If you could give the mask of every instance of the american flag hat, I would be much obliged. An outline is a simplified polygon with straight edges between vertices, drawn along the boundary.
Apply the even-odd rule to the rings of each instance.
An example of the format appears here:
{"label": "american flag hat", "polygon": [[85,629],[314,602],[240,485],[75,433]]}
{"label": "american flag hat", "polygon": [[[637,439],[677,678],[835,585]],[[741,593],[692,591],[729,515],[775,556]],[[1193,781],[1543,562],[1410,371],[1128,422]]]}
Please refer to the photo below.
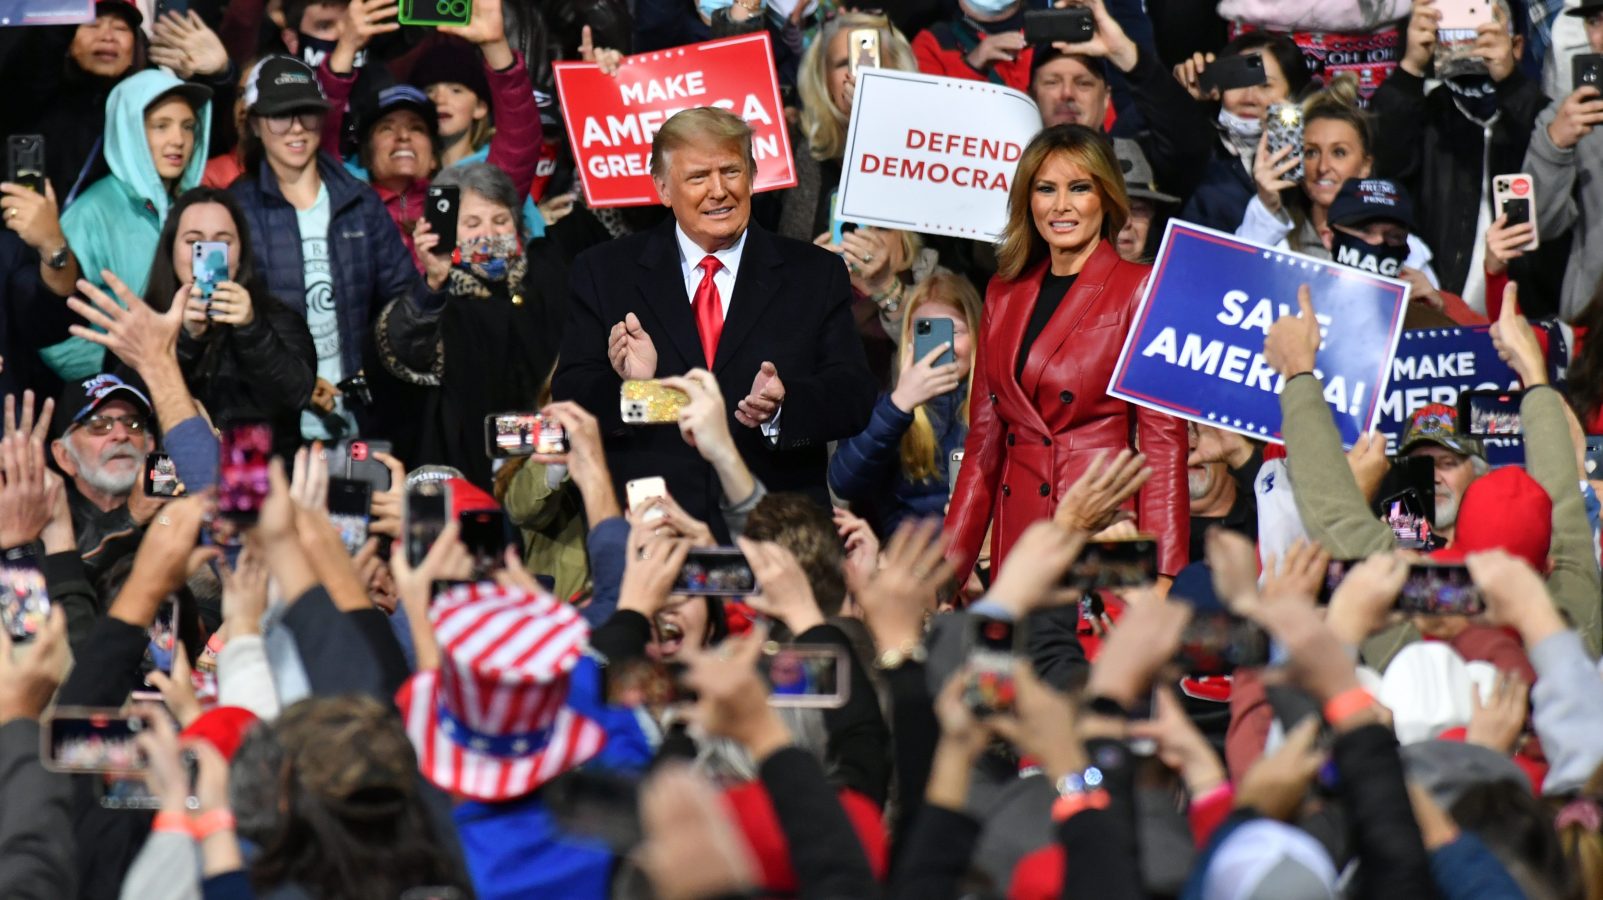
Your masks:
{"label": "american flag hat", "polygon": [[549,594],[505,588],[487,582],[457,586],[438,596],[429,614],[441,651],[440,669],[415,673],[398,691],[396,699],[425,778],[445,791],[475,800],[497,802],[527,795],[551,779],[595,756],[606,742],[603,727],[566,706],[570,675],[587,643],[588,627],[576,611]]}

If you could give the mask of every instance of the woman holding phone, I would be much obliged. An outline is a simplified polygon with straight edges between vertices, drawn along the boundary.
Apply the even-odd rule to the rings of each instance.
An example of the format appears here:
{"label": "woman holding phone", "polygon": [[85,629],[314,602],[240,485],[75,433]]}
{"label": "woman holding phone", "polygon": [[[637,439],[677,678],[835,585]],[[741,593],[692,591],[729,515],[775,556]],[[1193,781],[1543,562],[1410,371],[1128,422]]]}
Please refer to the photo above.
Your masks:
{"label": "woman holding phone", "polygon": [[1119,165],[1105,136],[1081,125],[1059,125],[1040,132],[1024,150],[1010,191],[1007,222],[997,251],[998,271],[989,284],[976,346],[965,454],[945,524],[958,580],[967,580],[989,529],[995,567],[1001,567],[1014,541],[1035,520],[1051,517],[1064,493],[1096,460],[1130,448],[1144,453],[1153,474],[1136,495],[1136,526],[1157,536],[1160,574],[1172,578],[1188,561],[1187,429],[1181,420],[1108,396],[1106,391],[1151,267],[1121,260],[1113,243],[1128,214],[1129,203]]}
{"label": "woman holding phone", "polygon": [[[273,420],[278,452],[293,451],[299,444],[299,412],[309,402],[315,380],[316,353],[305,319],[271,293],[252,260],[250,230],[233,195],[213,188],[197,187],[178,197],[163,228],[143,299],[152,309],[163,313],[177,303],[186,309],[176,351],[190,390],[215,420],[228,419],[231,414],[264,416]],[[226,271],[216,272],[210,285],[198,285],[194,264],[196,246],[221,245],[227,252]]]}
{"label": "woman holding phone", "polygon": [[[962,449],[968,430],[969,383],[973,370],[975,340],[980,328],[980,297],[968,279],[940,270],[912,291],[900,333],[900,364],[895,389],[881,394],[866,430],[837,444],[827,474],[831,491],[875,524],[878,535],[890,535],[904,518],[943,515],[950,494],[949,463],[953,452]],[[920,322],[947,323],[953,339],[931,349],[920,344],[914,334]]]}

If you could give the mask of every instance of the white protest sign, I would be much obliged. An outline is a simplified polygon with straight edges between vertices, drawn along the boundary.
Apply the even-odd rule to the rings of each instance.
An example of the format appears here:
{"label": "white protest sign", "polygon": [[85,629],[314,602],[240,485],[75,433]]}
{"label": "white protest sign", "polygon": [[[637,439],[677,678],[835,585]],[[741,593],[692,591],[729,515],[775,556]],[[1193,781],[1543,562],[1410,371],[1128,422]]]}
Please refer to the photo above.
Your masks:
{"label": "white protest sign", "polygon": [[890,228],[992,241],[999,239],[1005,225],[1008,190],[1022,150],[1042,127],[1038,109],[1026,94],[990,83],[867,67],[859,73],[838,193],[838,215],[841,220]]}

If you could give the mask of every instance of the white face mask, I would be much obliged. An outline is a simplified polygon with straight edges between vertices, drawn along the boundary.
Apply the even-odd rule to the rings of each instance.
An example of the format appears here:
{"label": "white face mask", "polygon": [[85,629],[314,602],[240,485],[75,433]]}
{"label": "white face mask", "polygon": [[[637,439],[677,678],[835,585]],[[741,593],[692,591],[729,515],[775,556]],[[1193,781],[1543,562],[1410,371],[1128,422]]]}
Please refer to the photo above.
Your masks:
{"label": "white face mask", "polygon": [[1237,116],[1221,106],[1218,116],[1218,124],[1235,143],[1249,140],[1256,143],[1262,133],[1262,119],[1249,119]]}

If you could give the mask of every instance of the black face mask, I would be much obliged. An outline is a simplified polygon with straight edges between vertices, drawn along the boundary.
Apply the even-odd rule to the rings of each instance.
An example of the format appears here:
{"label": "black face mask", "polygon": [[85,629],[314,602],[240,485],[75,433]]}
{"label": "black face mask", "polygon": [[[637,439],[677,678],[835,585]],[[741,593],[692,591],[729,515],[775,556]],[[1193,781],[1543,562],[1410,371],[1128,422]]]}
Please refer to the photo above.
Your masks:
{"label": "black face mask", "polygon": [[1397,277],[1409,254],[1409,249],[1406,243],[1401,246],[1394,246],[1386,243],[1370,244],[1361,238],[1336,229],[1332,233],[1331,254],[1335,262],[1374,274],[1390,277]]}
{"label": "black face mask", "polygon": [[710,17],[710,26],[711,36],[715,39],[755,33],[762,31],[766,28],[766,13],[758,14],[738,22],[731,20],[729,8],[716,10]]}
{"label": "black face mask", "polygon": [[[336,41],[313,37],[304,33],[297,32],[299,50],[298,57],[314,69],[318,69],[336,47]],[[364,65],[366,49],[357,52],[354,59],[353,68],[360,68]]]}

